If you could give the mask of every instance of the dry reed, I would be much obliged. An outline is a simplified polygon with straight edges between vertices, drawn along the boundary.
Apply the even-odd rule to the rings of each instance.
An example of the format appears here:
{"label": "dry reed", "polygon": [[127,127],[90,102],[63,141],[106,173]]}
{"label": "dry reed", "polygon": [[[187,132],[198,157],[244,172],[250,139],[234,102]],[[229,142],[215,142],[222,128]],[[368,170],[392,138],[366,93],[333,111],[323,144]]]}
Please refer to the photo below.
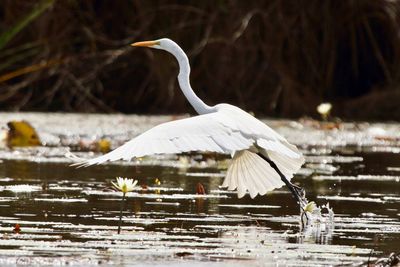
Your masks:
{"label": "dry reed", "polygon": [[[334,102],[334,115],[350,118],[373,119],[400,119],[400,110],[395,103],[399,102],[399,25],[400,1],[379,0],[327,1],[308,0],[292,1],[277,0],[265,1],[158,1],[81,1],[41,0],[54,3],[23,25],[17,23],[26,20],[38,6],[38,1],[26,0],[4,0],[0,8],[0,29],[3,34],[13,32],[18,24],[20,28],[7,42],[0,51],[0,108],[4,110],[36,110],[98,112],[155,113],[187,112],[191,109],[176,87],[176,64],[168,54],[142,49],[133,50],[128,44],[134,41],[166,37],[176,40],[188,52],[192,65],[192,83],[197,93],[209,103],[228,102],[263,115],[293,117],[305,115],[316,115],[315,107],[322,101]],[[379,114],[372,112],[381,107]]]}

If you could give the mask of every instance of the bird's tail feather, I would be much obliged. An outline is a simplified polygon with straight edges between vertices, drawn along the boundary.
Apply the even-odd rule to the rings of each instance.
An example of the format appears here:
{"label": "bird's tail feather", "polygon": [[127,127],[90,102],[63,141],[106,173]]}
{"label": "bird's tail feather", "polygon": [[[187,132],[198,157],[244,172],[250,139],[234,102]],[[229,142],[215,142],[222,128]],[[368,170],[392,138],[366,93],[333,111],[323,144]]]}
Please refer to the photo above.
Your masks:
{"label": "bird's tail feather", "polygon": [[258,194],[263,195],[272,190],[283,186],[284,184],[276,171],[264,160],[257,154],[247,150],[243,150],[235,153],[222,186],[228,187],[228,190],[237,190],[239,198],[243,197],[248,191],[252,199]]}

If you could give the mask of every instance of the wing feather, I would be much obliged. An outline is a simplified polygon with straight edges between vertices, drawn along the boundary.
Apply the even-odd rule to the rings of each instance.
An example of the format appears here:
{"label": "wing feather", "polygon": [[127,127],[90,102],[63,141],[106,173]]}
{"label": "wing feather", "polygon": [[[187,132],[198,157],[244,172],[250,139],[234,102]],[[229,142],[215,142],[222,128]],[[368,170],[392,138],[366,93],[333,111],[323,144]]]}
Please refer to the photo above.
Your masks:
{"label": "wing feather", "polygon": [[127,160],[136,157],[141,157],[156,154],[176,154],[184,152],[197,151],[204,151],[230,154],[238,150],[248,149],[256,141],[248,137],[242,135],[239,131],[232,129],[220,122],[224,120],[224,115],[219,112],[212,113],[164,123],[154,127],[107,154],[102,156],[79,163],[77,165],[86,166],[103,163],[107,161],[113,161],[122,159]]}
{"label": "wing feather", "polygon": [[257,195],[257,193],[254,187],[253,188],[252,180],[247,164],[248,159],[247,154],[248,153],[243,153],[242,157],[241,158],[241,175],[243,178],[243,182],[245,190],[247,190],[252,198],[256,195]]}
{"label": "wing feather", "polygon": [[109,153],[96,158],[80,162],[74,165],[85,166],[103,163],[107,161],[114,161],[122,159],[127,160],[134,158],[157,154],[177,154],[190,151],[215,152],[234,155],[223,184],[230,190],[237,189],[238,197],[243,197],[248,191],[253,199],[258,194],[263,195],[269,191],[284,185],[276,171],[264,160],[254,152],[260,153],[274,161],[283,174],[290,180],[304,162],[304,158],[295,146],[288,143],[284,137],[280,135],[264,123],[238,108],[227,104],[220,104],[215,106],[215,112],[184,119],[167,122],[159,125],[145,132]]}
{"label": "wing feather", "polygon": [[257,182],[263,177],[259,177],[255,172],[255,168],[254,164],[253,159],[251,159],[249,155],[246,155],[246,160],[244,160],[244,164],[246,169],[248,183],[248,187],[249,193],[251,198],[254,198],[258,193],[261,195],[265,194],[266,192],[263,187]]}
{"label": "wing feather", "polygon": [[247,178],[246,180],[245,172],[243,172],[243,165],[242,160],[243,162],[243,157],[241,156],[237,158],[237,162],[238,166],[237,170],[237,174],[238,180],[237,178],[238,185],[237,189],[238,193],[238,198],[242,198],[246,193],[247,189],[246,188]]}
{"label": "wing feather", "polygon": [[258,172],[260,179],[263,183],[267,189],[267,192],[280,187],[284,184],[283,183],[280,178],[278,174],[274,169],[272,169],[270,165],[260,157],[257,155],[255,155],[254,158],[255,163],[257,167]]}
{"label": "wing feather", "polygon": [[235,153],[231,164],[229,168],[223,184],[224,187],[228,187],[228,190],[233,190],[237,188],[238,196],[240,198],[244,196],[248,191],[253,199],[257,195],[263,195],[276,188],[280,188],[284,185],[279,176],[272,167],[257,154],[247,150],[243,150]]}
{"label": "wing feather", "polygon": [[268,140],[260,138],[257,141],[257,145],[267,150],[274,151],[285,155],[291,158],[297,158],[301,157],[301,155],[297,150],[295,151],[287,146],[283,143],[277,140]]}
{"label": "wing feather", "polygon": [[268,179],[265,178],[267,172],[266,172],[264,165],[266,164],[264,163],[261,164],[258,160],[252,160],[248,162],[251,167],[252,176],[255,184],[258,189],[260,195],[263,195],[274,188],[269,185],[268,184]]}
{"label": "wing feather", "polygon": [[231,179],[231,184],[228,184],[228,190],[235,190],[238,186],[238,168],[236,164],[234,167],[233,165],[233,171]]}
{"label": "wing feather", "polygon": [[[145,132],[109,153],[96,158],[77,163],[76,165],[85,166],[103,163],[107,161],[114,161],[122,159],[127,160],[137,157],[141,157],[156,154],[176,154],[193,151],[213,152],[229,154],[233,154],[254,147],[275,161],[284,174],[291,178],[294,172],[299,169],[304,159],[295,146],[291,145],[280,135],[266,125],[249,114],[238,108],[227,104],[219,104],[216,112],[164,123],[157,126]],[[245,155],[244,158],[237,157],[238,164],[228,171],[226,183],[230,189],[237,188],[241,196],[248,190],[254,195],[254,189],[264,192],[264,187],[268,190],[281,186],[282,182],[274,171],[261,157]],[[243,170],[247,170],[246,176],[243,178]],[[259,174],[268,177],[262,179]],[[254,163],[249,162],[254,159]],[[259,183],[257,179],[261,179]]]}

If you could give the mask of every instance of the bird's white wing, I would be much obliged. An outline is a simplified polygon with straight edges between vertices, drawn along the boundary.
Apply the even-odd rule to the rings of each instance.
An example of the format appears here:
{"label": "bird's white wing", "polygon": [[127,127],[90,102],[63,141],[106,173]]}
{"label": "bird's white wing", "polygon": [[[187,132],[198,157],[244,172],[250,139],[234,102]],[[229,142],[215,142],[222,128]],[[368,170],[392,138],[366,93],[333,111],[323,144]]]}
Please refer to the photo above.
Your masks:
{"label": "bird's white wing", "polygon": [[[296,147],[291,145],[280,135],[263,123],[240,109],[223,103],[216,112],[180,120],[173,121],[161,124],[145,132],[109,153],[102,156],[79,163],[76,165],[86,166],[123,159],[128,161],[132,158],[156,154],[174,154],[192,151],[205,151],[223,153],[235,155],[229,168],[223,184],[231,190],[237,189],[240,198],[248,191],[253,198],[258,194],[262,195],[271,190],[280,187],[284,184],[274,169],[255,152],[261,153],[274,161],[289,180],[305,161]],[[256,149],[252,152],[246,150],[252,147]]]}
{"label": "bird's white wing", "polygon": [[168,122],[159,125],[147,131],[107,154],[93,159],[88,160],[76,165],[85,166],[103,163],[107,161],[114,161],[122,159],[126,160],[130,160],[131,158],[157,154],[174,154],[192,151],[205,151],[231,154],[236,151],[246,149],[252,146],[256,140],[242,133],[237,127],[229,127],[232,122],[232,118],[228,118],[220,112],[216,112],[184,119]]}
{"label": "bird's white wing", "polygon": [[[265,124],[237,107],[225,104],[221,104],[221,109],[220,122],[230,128],[241,133],[244,137],[253,139],[256,152],[272,160],[289,181],[300,168],[304,162],[304,158],[296,147],[287,142],[287,140]],[[252,198],[258,195],[263,195],[267,192],[284,185],[278,173],[272,168],[268,162],[264,160],[258,155],[254,151],[244,150],[235,153],[223,183],[223,187],[228,187],[229,191],[237,189],[239,199],[248,192]],[[235,118],[231,121],[227,118]]]}
{"label": "bird's white wing", "polygon": [[291,145],[286,139],[264,123],[247,113],[237,107],[227,104],[220,104],[219,118],[221,123],[227,127],[235,131],[239,131],[244,137],[253,139],[258,147],[264,150],[273,151],[279,154],[282,154],[290,158],[303,158],[302,154],[298,150],[295,146]]}

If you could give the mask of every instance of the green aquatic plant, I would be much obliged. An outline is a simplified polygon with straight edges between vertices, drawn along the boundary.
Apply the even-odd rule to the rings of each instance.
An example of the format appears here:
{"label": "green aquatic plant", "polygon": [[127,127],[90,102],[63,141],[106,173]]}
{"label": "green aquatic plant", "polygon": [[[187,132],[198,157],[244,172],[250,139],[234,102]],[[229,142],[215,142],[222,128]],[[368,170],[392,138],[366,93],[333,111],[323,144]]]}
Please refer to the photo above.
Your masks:
{"label": "green aquatic plant", "polygon": [[35,19],[51,6],[52,6],[55,1],[56,0],[43,0],[37,4],[30,12],[23,17],[14,25],[9,29],[1,34],[0,37],[0,49],[1,49],[6,46],[9,41],[17,34],[27,26]]}
{"label": "green aquatic plant", "polygon": [[114,188],[122,192],[123,193],[120,208],[119,218],[118,229],[118,234],[120,234],[121,225],[122,221],[122,213],[124,205],[126,193],[133,191],[138,181],[136,180],[126,178],[118,177],[116,178],[116,182],[111,182]]}

